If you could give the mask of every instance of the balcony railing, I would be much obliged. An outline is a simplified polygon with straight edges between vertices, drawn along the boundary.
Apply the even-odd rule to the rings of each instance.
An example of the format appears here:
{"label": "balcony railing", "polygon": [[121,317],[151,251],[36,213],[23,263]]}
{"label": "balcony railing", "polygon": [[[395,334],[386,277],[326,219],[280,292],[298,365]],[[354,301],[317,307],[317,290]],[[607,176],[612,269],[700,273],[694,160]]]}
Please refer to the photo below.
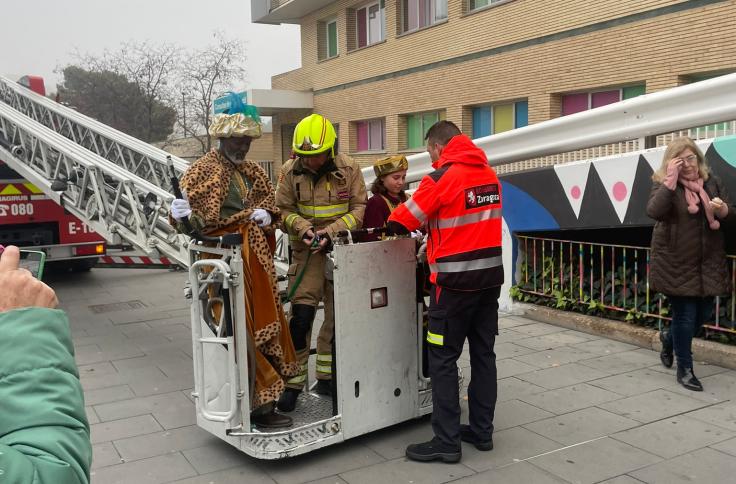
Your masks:
{"label": "balcony railing", "polygon": [[[524,236],[518,235],[519,255],[517,261],[517,284],[512,291],[516,299],[527,300],[534,296],[547,299],[550,304],[559,308],[608,316],[617,315],[624,320],[640,324],[655,324],[661,328],[662,321],[671,320],[666,296],[652,291],[649,284],[650,264],[650,249],[645,247],[605,244]],[[707,331],[736,334],[736,257],[728,256],[733,288],[729,297],[716,297],[714,319],[704,326]]]}

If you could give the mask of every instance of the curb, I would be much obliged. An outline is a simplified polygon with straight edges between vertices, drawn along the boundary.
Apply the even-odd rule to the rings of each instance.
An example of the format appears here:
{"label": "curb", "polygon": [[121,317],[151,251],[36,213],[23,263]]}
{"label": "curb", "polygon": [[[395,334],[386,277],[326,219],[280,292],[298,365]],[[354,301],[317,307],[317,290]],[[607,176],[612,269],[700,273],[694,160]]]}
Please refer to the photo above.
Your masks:
{"label": "curb", "polygon": [[[662,348],[659,339],[659,331],[651,328],[637,326],[623,322],[554,309],[546,307],[519,303],[515,303],[514,314],[525,317],[532,320],[608,338],[659,352]],[[736,370],[736,347],[696,338],[692,344],[693,357],[695,360]]]}

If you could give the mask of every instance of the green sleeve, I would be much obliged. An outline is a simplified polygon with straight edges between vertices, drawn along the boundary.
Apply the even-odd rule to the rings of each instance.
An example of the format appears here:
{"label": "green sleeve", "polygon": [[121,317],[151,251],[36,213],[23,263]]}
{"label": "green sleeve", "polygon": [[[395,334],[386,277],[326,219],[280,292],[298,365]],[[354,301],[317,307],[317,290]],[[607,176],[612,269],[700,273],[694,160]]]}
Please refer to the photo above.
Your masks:
{"label": "green sleeve", "polygon": [[0,482],[17,483],[49,483],[88,484],[92,453],[89,429],[84,407],[83,394],[73,354],[73,347],[67,317],[63,311],[37,308],[0,312],[0,400],[2,408],[0,415]]}

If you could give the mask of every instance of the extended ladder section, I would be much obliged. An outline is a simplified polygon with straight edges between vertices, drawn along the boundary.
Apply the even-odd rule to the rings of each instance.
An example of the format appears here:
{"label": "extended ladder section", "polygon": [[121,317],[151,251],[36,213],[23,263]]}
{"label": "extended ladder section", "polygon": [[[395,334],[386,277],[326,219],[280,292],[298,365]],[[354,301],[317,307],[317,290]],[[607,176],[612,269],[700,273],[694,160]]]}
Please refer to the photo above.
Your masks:
{"label": "extended ladder section", "polygon": [[[47,195],[108,240],[115,241],[124,240],[150,255],[165,255],[184,265],[188,265],[187,237],[178,234],[168,223],[167,216],[173,196],[169,191],[170,183],[167,165],[167,153],[118,131],[35,93],[4,78],[0,78],[0,158],[22,176],[37,186]],[[182,174],[188,164],[183,160],[171,157],[178,176]]]}

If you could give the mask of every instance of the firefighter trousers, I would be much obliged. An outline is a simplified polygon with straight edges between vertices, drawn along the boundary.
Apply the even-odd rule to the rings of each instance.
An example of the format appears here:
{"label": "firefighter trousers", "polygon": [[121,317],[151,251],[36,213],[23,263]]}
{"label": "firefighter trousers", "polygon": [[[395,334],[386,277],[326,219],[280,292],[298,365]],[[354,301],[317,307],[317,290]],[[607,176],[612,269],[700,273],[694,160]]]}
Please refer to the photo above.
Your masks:
{"label": "firefighter trousers", "polygon": [[312,253],[309,257],[309,251],[305,248],[292,251],[292,263],[289,268],[289,292],[296,282],[298,276],[306,265],[304,273],[291,299],[290,322],[290,330],[296,353],[297,360],[300,366],[300,374],[287,381],[287,388],[302,390],[307,380],[308,363],[313,325],[317,307],[324,300],[324,320],[320,328],[317,341],[317,350],[316,373],[317,379],[324,380],[331,380],[333,363],[334,318],[333,283],[325,277],[325,265],[326,257],[323,252]]}
{"label": "firefighter trousers", "polygon": [[460,413],[457,361],[463,350],[464,343],[467,337],[469,345],[471,372],[471,378],[468,390],[469,420],[471,429],[481,441],[490,440],[493,432],[493,423],[497,394],[497,380],[496,357],[494,351],[495,337],[498,333],[498,299],[500,295],[500,287],[476,291],[456,291],[435,286],[431,291],[427,340],[433,402],[432,425],[435,436],[446,445],[460,448]]}

